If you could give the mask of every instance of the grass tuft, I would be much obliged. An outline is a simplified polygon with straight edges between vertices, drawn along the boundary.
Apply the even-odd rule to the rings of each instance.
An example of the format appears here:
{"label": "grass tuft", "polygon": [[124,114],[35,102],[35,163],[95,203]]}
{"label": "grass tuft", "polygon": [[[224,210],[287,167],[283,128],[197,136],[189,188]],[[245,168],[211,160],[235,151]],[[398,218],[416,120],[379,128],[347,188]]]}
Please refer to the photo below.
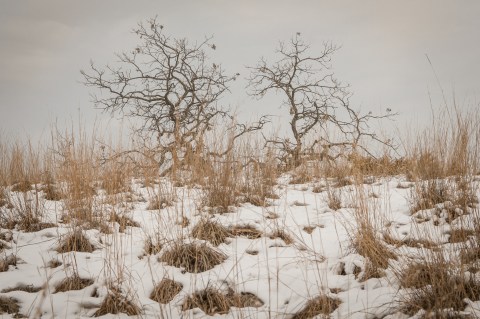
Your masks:
{"label": "grass tuft", "polygon": [[121,233],[125,232],[126,227],[140,227],[140,224],[136,222],[130,218],[123,215],[119,215],[115,213],[111,213],[109,221],[111,222],[115,222],[119,224],[119,232],[121,232]]}
{"label": "grass tuft", "polygon": [[55,292],[53,293],[64,292],[74,290],[80,290],[93,284],[94,280],[87,278],[81,278],[76,274],[74,275],[66,278],[62,280],[59,284],[55,286]]}
{"label": "grass tuft", "polygon": [[165,278],[156,285],[154,289],[150,295],[150,299],[162,304],[166,304],[172,301],[175,296],[183,289],[183,285],[173,280]]}
{"label": "grass tuft", "polygon": [[283,229],[275,229],[269,236],[270,239],[280,238],[281,239],[285,242],[286,245],[290,245],[294,243],[294,241],[291,235]]}
{"label": "grass tuft", "polygon": [[237,225],[229,228],[229,233],[233,236],[245,237],[251,239],[256,239],[260,238],[263,234],[262,232],[251,225]]}
{"label": "grass tuft", "polygon": [[264,303],[257,296],[252,293],[246,292],[236,293],[230,288],[227,294],[223,293],[217,289],[210,287],[206,289],[195,293],[186,299],[182,306],[182,310],[185,311],[190,309],[199,308],[208,315],[212,316],[219,313],[220,315],[228,313],[231,307],[243,308],[244,307],[261,307]]}
{"label": "grass tuft", "polygon": [[195,243],[185,244],[182,242],[177,242],[159,258],[159,262],[164,262],[168,265],[184,269],[186,272],[193,273],[200,273],[209,270],[222,263],[228,257],[223,253],[211,248],[205,244]]}
{"label": "grass tuft", "polygon": [[18,314],[20,308],[16,299],[7,297],[0,296],[0,314],[3,313],[14,314]]}
{"label": "grass tuft", "polygon": [[123,313],[129,316],[135,316],[141,314],[141,308],[134,303],[127,297],[123,295],[120,289],[115,288],[111,288],[108,294],[103,301],[99,309],[94,313],[94,317],[99,317],[108,314],[116,314]]}
{"label": "grass tuft", "polygon": [[222,243],[224,243],[226,239],[230,234],[227,228],[226,228],[217,222],[203,219],[197,223],[193,228],[191,233],[192,237],[203,240],[209,241],[212,245],[217,246]]}
{"label": "grass tuft", "polygon": [[332,313],[336,309],[337,309],[341,302],[339,300],[331,298],[322,294],[321,296],[315,298],[308,301],[304,308],[300,311],[294,314],[293,319],[308,319],[313,318],[319,315],[328,315]]}
{"label": "grass tuft", "polygon": [[76,229],[71,232],[64,237],[61,241],[59,247],[57,248],[57,252],[64,253],[72,251],[83,252],[94,252],[94,246],[90,242],[81,229]]}
{"label": "grass tuft", "polygon": [[41,288],[43,287],[36,287],[32,285],[20,284],[16,286],[11,288],[2,289],[1,291],[2,293],[6,293],[14,291],[21,291],[29,293],[35,293],[43,289]]}

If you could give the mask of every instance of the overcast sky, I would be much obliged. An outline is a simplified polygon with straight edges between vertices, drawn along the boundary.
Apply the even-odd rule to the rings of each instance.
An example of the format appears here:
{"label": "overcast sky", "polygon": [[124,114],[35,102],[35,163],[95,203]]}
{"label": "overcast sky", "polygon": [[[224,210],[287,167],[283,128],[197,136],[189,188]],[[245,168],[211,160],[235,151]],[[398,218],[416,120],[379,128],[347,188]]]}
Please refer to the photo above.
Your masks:
{"label": "overcast sky", "polygon": [[[61,125],[78,120],[79,114],[91,125],[95,118],[104,124],[109,117],[94,109],[89,94],[94,89],[84,87],[81,83],[80,69],[87,69],[91,59],[100,65],[115,62],[114,52],[131,51],[137,40],[131,32],[138,22],[154,16],[165,26],[165,32],[175,37],[185,37],[193,41],[212,35],[217,48],[214,57],[227,71],[249,75],[244,65],[254,65],[262,55],[270,61],[279,41],[288,39],[298,31],[311,46],[313,51],[325,40],[343,46],[334,56],[333,63],[338,79],[350,84],[354,93],[352,101],[356,107],[366,110],[380,111],[389,108],[399,113],[397,124],[428,121],[430,111],[429,92],[435,107],[442,104],[441,91],[426,57],[427,53],[447,97],[455,93],[458,105],[465,108],[479,107],[480,84],[480,1],[360,1],[356,0],[346,1],[246,1],[194,0],[184,1],[42,0],[0,0],[0,132],[9,135],[37,137],[47,133],[50,125],[56,121]],[[245,95],[245,81],[240,80],[232,88],[232,94],[223,101],[236,108],[242,117],[252,117],[257,114],[278,112],[278,102],[274,97],[258,102]]]}

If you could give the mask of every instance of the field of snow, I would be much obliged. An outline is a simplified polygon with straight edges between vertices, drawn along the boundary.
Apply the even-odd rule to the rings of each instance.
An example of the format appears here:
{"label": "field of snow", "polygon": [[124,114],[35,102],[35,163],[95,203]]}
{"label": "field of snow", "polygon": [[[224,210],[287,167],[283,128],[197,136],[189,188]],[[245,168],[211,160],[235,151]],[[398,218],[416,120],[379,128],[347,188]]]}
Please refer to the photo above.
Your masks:
{"label": "field of snow", "polygon": [[[475,208],[459,212],[453,219],[447,206],[451,203],[437,203],[434,208],[411,213],[412,193],[416,185],[402,176],[369,179],[367,184],[336,186],[334,180],[324,180],[302,184],[290,184],[290,176],[282,176],[274,188],[275,194],[263,207],[247,203],[222,211],[209,209],[201,204],[202,188],[172,187],[166,180],[160,182],[161,189],[170,189],[173,205],[163,205],[158,209],[148,209],[152,194],[159,190],[159,184],[149,188],[134,180],[128,200],[112,200],[111,196],[126,196],[125,194],[109,195],[97,191],[94,203],[102,212],[130,218],[130,222],[108,221],[108,231],[98,227],[74,226],[65,219],[62,202],[45,200],[42,192],[29,191],[27,195],[10,191],[8,197],[21,201],[32,201],[34,206],[41,206],[45,228],[30,232],[3,228],[0,232],[0,269],[0,296],[4,300],[14,300],[19,307],[15,312],[3,309],[0,318],[21,317],[46,318],[84,318],[96,315],[106,318],[129,317],[125,313],[103,314],[98,311],[107,296],[113,292],[139,307],[141,318],[245,318],[307,318],[312,316],[303,311],[309,301],[320,296],[329,302],[330,318],[424,318],[426,313],[421,310],[411,314],[403,313],[404,297],[413,288],[401,288],[399,271],[414,260],[421,261],[429,250],[448,252],[445,258],[457,258],[460,251],[473,237],[468,237],[465,241],[451,242],[452,228],[474,230]],[[366,220],[372,225],[377,239],[393,253],[386,266],[375,275],[368,274],[368,261],[353,245],[359,227],[357,222]],[[212,249],[220,255],[218,264],[205,271],[167,265],[161,257],[179,247],[186,247],[192,243]],[[228,238],[216,245],[192,236],[194,226],[205,221],[216,222],[228,230]],[[194,294],[210,290],[218,292],[232,302],[225,309],[214,306],[201,310],[191,298]],[[93,247],[93,252],[58,252],[63,240],[76,231],[84,234]],[[170,302],[163,304],[151,299],[155,287],[166,278],[182,285],[169,288],[173,295]],[[480,296],[475,300],[465,300],[465,307],[460,311],[446,310],[451,318],[464,314],[473,317],[480,316]],[[56,292],[64,279],[76,275],[85,281],[86,288]],[[341,200],[341,208],[335,210],[329,207],[329,194],[333,191]],[[14,209],[5,204],[1,209],[3,214],[13,214]],[[465,276],[480,276],[471,269],[462,269]],[[200,268],[204,257],[192,262]]]}

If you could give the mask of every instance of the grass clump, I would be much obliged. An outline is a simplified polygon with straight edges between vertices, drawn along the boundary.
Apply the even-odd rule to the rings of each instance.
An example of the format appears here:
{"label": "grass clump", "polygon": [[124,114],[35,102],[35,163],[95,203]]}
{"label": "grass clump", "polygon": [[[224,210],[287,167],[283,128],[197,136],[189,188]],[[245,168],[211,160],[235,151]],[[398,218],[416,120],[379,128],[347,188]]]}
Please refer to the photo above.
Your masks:
{"label": "grass clump", "polygon": [[94,313],[94,317],[99,317],[108,314],[116,314],[123,313],[129,316],[135,316],[141,314],[141,308],[130,300],[132,299],[123,295],[120,289],[112,287],[107,295],[103,301],[99,309]]}
{"label": "grass clump", "polygon": [[158,254],[161,250],[163,246],[162,241],[158,233],[157,232],[156,237],[157,238],[152,238],[152,236],[148,236],[145,240],[144,247],[144,253],[147,255],[154,255]]}
{"label": "grass clump", "polygon": [[0,258],[0,272],[4,272],[9,270],[9,266],[12,265],[12,266],[16,266],[17,262],[17,258],[15,255],[11,254],[11,255]]}
{"label": "grass clump", "polygon": [[443,203],[449,201],[451,202],[454,201],[454,195],[455,191],[453,187],[452,183],[446,180],[427,180],[416,187],[415,191],[412,192],[412,203],[411,212],[414,213],[418,211],[433,208],[437,204]]}
{"label": "grass clump", "polygon": [[77,273],[73,275],[62,280],[59,284],[55,286],[55,291],[54,293],[70,291],[71,290],[80,290],[93,284],[94,282],[95,281],[89,278],[80,278]]}
{"label": "grass clump", "polygon": [[464,267],[451,261],[447,261],[441,253],[435,253],[426,257],[424,262],[413,262],[403,269],[397,275],[402,288],[408,288],[404,294],[403,305],[403,311],[411,315],[415,314],[422,309],[435,316],[441,316],[445,310],[452,310],[457,311],[464,310],[465,306],[464,299],[477,300],[480,295],[480,282],[473,277],[465,277],[462,275]]}
{"label": "grass clump", "polygon": [[229,233],[233,236],[245,237],[249,239],[256,239],[260,238],[263,234],[261,231],[250,225],[237,225],[229,228]]}
{"label": "grass clump", "polygon": [[226,239],[230,234],[227,228],[226,228],[217,222],[203,219],[194,226],[191,233],[192,237],[203,240],[209,241],[212,245],[217,246],[222,243],[224,243]]}
{"label": "grass clump", "polygon": [[294,243],[292,236],[283,229],[275,229],[269,236],[270,240],[271,239],[279,238],[284,241],[286,245],[290,245]]}
{"label": "grass clump", "polygon": [[162,304],[166,304],[172,301],[175,296],[183,289],[183,285],[173,280],[165,278],[156,285],[154,289],[150,295],[150,299]]}
{"label": "grass clump", "polygon": [[207,288],[207,289],[197,292],[190,296],[185,301],[182,306],[182,310],[184,311],[195,308],[199,308],[206,314],[211,316],[215,314],[225,314],[229,312],[230,306],[229,298],[216,289],[212,288]]}
{"label": "grass clump", "polygon": [[31,182],[27,180],[24,180],[14,184],[11,189],[12,192],[21,192],[25,193],[31,190],[32,190],[32,184]]}
{"label": "grass clump", "polygon": [[231,288],[226,294],[215,288],[210,287],[195,293],[187,298],[182,306],[182,310],[184,311],[195,308],[199,308],[208,315],[223,314],[228,313],[231,307],[243,308],[244,307],[261,307],[264,303],[255,295],[248,292],[234,293]]}
{"label": "grass clump", "polygon": [[333,210],[335,211],[340,209],[342,208],[341,191],[339,190],[331,190],[329,189],[328,193],[327,191],[328,201],[328,207]]}
{"label": "grass clump", "polygon": [[294,314],[293,319],[307,319],[312,318],[318,315],[328,315],[332,313],[336,309],[337,309],[341,302],[339,300],[331,298],[325,295],[321,295],[308,301],[305,306],[302,310]]}
{"label": "grass clump", "polygon": [[185,244],[182,242],[177,242],[159,258],[159,262],[164,262],[168,265],[184,269],[186,272],[193,273],[200,273],[211,269],[220,264],[228,257],[223,253],[211,248],[207,245],[202,243],[195,243]]}
{"label": "grass clump", "polygon": [[6,293],[14,291],[22,291],[30,293],[35,293],[43,289],[41,288],[43,287],[36,287],[33,285],[20,284],[16,286],[11,288],[2,289],[1,291],[2,293]]}
{"label": "grass clump", "polygon": [[126,227],[140,227],[140,224],[136,222],[130,218],[123,215],[119,215],[115,213],[111,213],[109,221],[111,222],[115,222],[119,224],[119,232],[121,232],[121,233],[125,232]]}
{"label": "grass clump", "polygon": [[174,198],[172,194],[166,194],[162,193],[155,196],[154,196],[150,199],[149,204],[147,207],[147,210],[158,210],[173,206],[174,202]]}
{"label": "grass clump", "polygon": [[377,231],[374,225],[374,219],[375,214],[370,214],[367,202],[364,194],[360,192],[358,195],[358,200],[359,206],[355,211],[354,216],[356,223],[354,231],[350,238],[353,250],[367,259],[368,273],[366,270],[362,279],[363,280],[369,279],[365,275],[371,274],[374,275],[381,274],[381,270],[387,268],[389,264],[389,259],[396,259],[396,255],[377,237]]}
{"label": "grass clump", "polygon": [[14,314],[18,314],[20,308],[16,299],[7,297],[0,296],[0,314],[3,313]]}
{"label": "grass clump", "polygon": [[72,251],[83,252],[94,252],[94,246],[90,242],[81,229],[76,229],[71,232],[64,237],[61,241],[59,247],[57,248],[57,252],[64,253]]}

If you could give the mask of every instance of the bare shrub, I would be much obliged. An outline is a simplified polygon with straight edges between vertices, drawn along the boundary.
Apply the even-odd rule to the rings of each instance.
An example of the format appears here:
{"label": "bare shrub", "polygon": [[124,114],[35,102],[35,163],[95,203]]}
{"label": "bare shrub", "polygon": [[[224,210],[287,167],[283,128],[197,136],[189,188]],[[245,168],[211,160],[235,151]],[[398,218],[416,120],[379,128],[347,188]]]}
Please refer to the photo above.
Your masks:
{"label": "bare shrub", "polygon": [[222,243],[224,243],[226,239],[230,234],[227,228],[223,226],[217,222],[203,219],[197,223],[193,228],[191,233],[192,237],[203,240],[209,241],[212,245],[217,246]]}
{"label": "bare shrub", "polygon": [[291,319],[309,319],[317,316],[318,315],[328,315],[332,313],[336,309],[337,309],[341,302],[339,300],[323,295],[322,295],[308,301],[303,309],[295,314]]}
{"label": "bare shrub", "polygon": [[182,242],[177,242],[168,250],[161,255],[159,259],[160,262],[164,262],[168,265],[184,269],[186,271],[192,273],[200,273],[211,269],[217,265],[221,264],[227,257],[224,253],[214,250],[205,244],[195,243],[185,244]]}
{"label": "bare shrub", "polygon": [[159,303],[166,304],[172,301],[175,296],[183,289],[183,285],[173,280],[167,278],[164,278],[156,285],[149,298]]}

